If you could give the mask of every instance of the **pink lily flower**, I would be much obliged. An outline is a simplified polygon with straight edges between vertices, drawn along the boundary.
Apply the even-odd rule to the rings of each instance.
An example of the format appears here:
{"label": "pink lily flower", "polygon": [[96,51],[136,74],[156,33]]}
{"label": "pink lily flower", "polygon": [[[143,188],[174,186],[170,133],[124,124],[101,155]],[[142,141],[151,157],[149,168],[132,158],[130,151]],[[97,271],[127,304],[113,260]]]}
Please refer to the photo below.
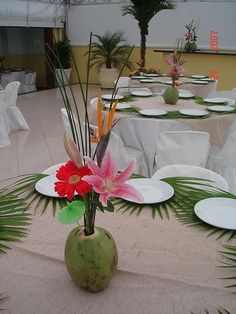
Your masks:
{"label": "pink lily flower", "polygon": [[125,183],[131,174],[135,166],[135,160],[132,160],[127,167],[122,173],[118,174],[117,166],[115,161],[112,157],[109,151],[106,152],[101,165],[101,168],[97,166],[95,162],[90,158],[86,157],[87,164],[91,171],[93,175],[85,176],[83,177],[83,181],[87,182],[93,186],[94,191],[100,194],[99,200],[103,206],[106,206],[108,198],[112,197],[127,198],[134,201],[143,201],[143,197],[136,189]]}

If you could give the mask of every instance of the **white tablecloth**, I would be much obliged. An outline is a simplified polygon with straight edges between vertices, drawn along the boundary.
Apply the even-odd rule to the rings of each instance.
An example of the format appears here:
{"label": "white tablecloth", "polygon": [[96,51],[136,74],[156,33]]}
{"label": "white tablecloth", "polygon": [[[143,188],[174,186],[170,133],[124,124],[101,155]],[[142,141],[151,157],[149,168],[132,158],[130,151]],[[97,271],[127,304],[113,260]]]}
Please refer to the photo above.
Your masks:
{"label": "white tablecloth", "polygon": [[[217,150],[221,149],[225,141],[225,134],[236,118],[236,114],[230,114],[222,115],[212,114],[209,118],[201,119],[176,119],[154,118],[148,118],[140,116],[138,113],[122,112],[116,112],[115,118],[116,122],[113,129],[121,138],[126,145],[143,151],[149,171],[143,175],[151,176],[154,170],[153,167],[155,153],[155,140],[158,133],[163,131],[176,130],[184,130],[182,131],[193,130],[204,131],[209,133],[212,145],[215,145]],[[204,105],[196,104],[194,100],[184,100],[180,99],[176,105],[166,105],[161,96],[151,96],[153,97],[141,98],[136,98],[134,101],[130,102],[131,106],[137,106],[143,109],[163,109],[169,111],[177,111],[181,109],[205,109]],[[96,98],[91,101],[91,105],[89,111],[90,120],[92,124],[96,124],[96,109],[97,103]],[[103,115],[107,114],[106,110]]]}

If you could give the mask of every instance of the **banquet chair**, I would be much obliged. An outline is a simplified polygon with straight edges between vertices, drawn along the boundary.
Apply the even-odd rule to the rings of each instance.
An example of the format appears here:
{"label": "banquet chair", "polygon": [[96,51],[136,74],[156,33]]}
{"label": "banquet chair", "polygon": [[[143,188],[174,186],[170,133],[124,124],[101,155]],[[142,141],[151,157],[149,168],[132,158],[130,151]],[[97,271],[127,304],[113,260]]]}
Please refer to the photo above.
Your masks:
{"label": "banquet chair", "polygon": [[0,148],[6,147],[7,146],[11,143],[8,135],[9,131],[7,128],[6,120],[7,121],[6,111],[4,107],[3,101],[5,96],[5,92],[6,91],[2,90],[0,92]]}
{"label": "banquet chair", "polygon": [[215,97],[216,95],[217,88],[218,84],[218,80],[216,80],[212,83],[212,87],[208,95],[206,96],[210,98],[211,97]]}
{"label": "banquet chair", "polygon": [[[123,170],[128,164],[131,160],[135,158],[136,160],[136,168],[135,166],[134,172],[138,173],[142,173],[142,169],[145,165],[142,152],[134,148],[124,145],[124,144],[121,139],[115,132],[111,131],[111,133],[108,145],[108,149],[113,155],[118,165],[118,170]],[[62,118],[62,119],[64,126],[65,131],[69,134],[72,134],[71,130],[68,116],[65,108],[61,108]],[[97,145],[92,143],[92,154],[94,153]],[[97,130],[97,126],[91,125],[90,123],[90,128],[95,131]],[[78,122],[75,118],[75,123],[78,128]],[[84,132],[84,127],[83,130]]]}
{"label": "banquet chair", "polygon": [[226,191],[230,190],[229,189],[227,181],[220,175],[215,172],[205,168],[189,165],[181,165],[177,164],[175,165],[171,165],[165,166],[157,170],[152,177],[154,179],[160,179],[172,177],[192,177],[204,179],[212,181],[213,182],[206,183],[208,184],[219,189]]}
{"label": "banquet chair", "polygon": [[168,165],[175,164],[184,164],[205,167],[208,157],[210,146],[209,135],[207,132],[191,131],[168,131],[166,132],[162,132],[157,135],[156,146],[155,164],[157,169]]}
{"label": "banquet chair", "polygon": [[131,78],[129,77],[121,77],[113,83],[117,83],[116,87],[118,93],[129,92],[129,86],[131,82]]}
{"label": "banquet chair", "polygon": [[229,191],[232,193],[236,193],[236,131],[235,131],[230,134],[229,135],[222,149],[217,152],[210,154],[208,162],[208,168],[216,172],[225,178],[229,186]]}
{"label": "banquet chair", "polygon": [[219,97],[223,97],[228,98],[234,100],[236,100],[236,88],[233,89],[229,91],[220,91],[216,92],[216,95],[214,96]]}
{"label": "banquet chair", "polygon": [[30,130],[30,128],[25,119],[19,108],[18,108],[16,103],[17,103],[18,90],[20,85],[20,82],[16,81],[10,83],[6,86],[5,91],[4,105],[6,110],[7,118],[8,129],[11,131],[15,131],[20,129],[25,130]]}

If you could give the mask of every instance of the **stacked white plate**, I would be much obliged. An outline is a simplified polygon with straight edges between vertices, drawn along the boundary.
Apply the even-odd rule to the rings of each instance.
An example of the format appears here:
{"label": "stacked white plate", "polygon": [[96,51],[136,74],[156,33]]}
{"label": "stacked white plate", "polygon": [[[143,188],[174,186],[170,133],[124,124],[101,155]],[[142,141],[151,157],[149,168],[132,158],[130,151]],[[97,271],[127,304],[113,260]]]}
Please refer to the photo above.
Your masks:
{"label": "stacked white plate", "polygon": [[101,98],[105,100],[110,100],[114,99],[115,100],[119,99],[119,100],[124,98],[124,96],[120,95],[113,95],[112,97],[112,94],[104,94],[106,95],[101,95]]}
{"label": "stacked white plate", "polygon": [[144,73],[143,75],[146,77],[157,77],[160,75],[157,73]]}
{"label": "stacked white plate", "polygon": [[191,98],[195,96],[189,91],[185,91],[183,92],[179,91],[179,97],[182,98]]}
{"label": "stacked white plate", "polygon": [[145,83],[155,83],[156,81],[152,79],[147,79],[149,78],[145,79],[141,79],[140,82]]}
{"label": "stacked white plate", "polygon": [[183,109],[179,110],[180,113],[184,115],[193,116],[204,116],[208,114],[208,112],[204,110],[190,109]]}
{"label": "stacked white plate", "polygon": [[191,77],[195,79],[203,79],[207,77],[206,75],[192,75]]}
{"label": "stacked white plate", "polygon": [[142,109],[144,110],[140,110],[139,113],[145,116],[162,116],[167,114],[167,111],[163,110],[155,109]]}
{"label": "stacked white plate", "polygon": [[[120,110],[127,109],[131,107],[129,103],[125,102],[121,102],[123,103],[118,103],[116,109],[116,110]],[[108,102],[106,105],[105,103],[105,108],[108,109],[110,109],[110,105]]]}
{"label": "stacked white plate", "polygon": [[235,108],[235,107],[230,106],[218,105],[212,105],[214,106],[210,106],[209,105],[208,110],[218,112],[230,112],[236,109]]}
{"label": "stacked white plate", "polygon": [[208,84],[208,81],[198,80],[193,80],[192,82],[193,84],[204,85]]}
{"label": "stacked white plate", "polygon": [[147,97],[152,96],[152,92],[147,90],[135,90],[130,93],[134,96],[143,97]]}
{"label": "stacked white plate", "polygon": [[231,99],[227,98],[213,97],[211,98],[206,98],[205,97],[204,102],[208,103],[221,104],[227,103],[227,105],[231,105],[230,106],[235,104],[235,101]]}

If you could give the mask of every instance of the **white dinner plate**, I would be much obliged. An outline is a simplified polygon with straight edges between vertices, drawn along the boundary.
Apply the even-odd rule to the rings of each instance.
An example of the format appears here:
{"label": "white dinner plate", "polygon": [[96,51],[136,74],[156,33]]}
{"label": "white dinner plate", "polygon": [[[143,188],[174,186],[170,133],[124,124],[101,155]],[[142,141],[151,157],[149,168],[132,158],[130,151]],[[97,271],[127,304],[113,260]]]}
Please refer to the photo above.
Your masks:
{"label": "white dinner plate", "polygon": [[[149,204],[162,202],[167,200],[173,196],[174,194],[174,190],[171,185],[165,182],[155,179],[138,178],[136,179],[131,179],[125,182],[128,184],[134,187],[142,195],[144,200],[141,202],[137,202],[135,203]],[[130,200],[131,199],[125,198],[126,200]]]}
{"label": "white dinner plate", "polygon": [[143,75],[146,77],[157,77],[160,75],[156,73],[144,73]]}
{"label": "white dinner plate", "polygon": [[191,77],[195,79],[203,79],[207,77],[206,75],[192,75]]}
{"label": "white dinner plate", "polygon": [[170,80],[168,80],[164,82],[165,84],[172,85],[172,81]]}
{"label": "white dinner plate", "polygon": [[233,230],[236,230],[236,199],[227,198],[219,197],[213,197],[215,198],[210,198],[199,201],[195,206],[194,209],[195,212],[198,217],[205,222],[216,227]]}
{"label": "white dinner plate", "polygon": [[119,100],[124,98],[124,96],[120,95],[113,95],[113,99],[112,96],[112,94],[104,94],[106,95],[101,95],[101,98],[105,100],[119,99]]}
{"label": "white dinner plate", "polygon": [[213,98],[206,98],[205,97],[204,102],[213,103],[220,104],[227,103],[227,105],[232,106],[235,104],[235,100],[228,98],[223,98],[215,97]]}
{"label": "white dinner plate", "polygon": [[214,97],[210,98],[207,98],[203,99],[204,102],[209,103],[222,104],[226,102],[227,102],[226,98]]}
{"label": "white dinner plate", "polygon": [[48,168],[43,171],[42,174],[52,175],[56,175],[56,171],[63,165],[66,163],[66,162],[64,163],[59,163]]}
{"label": "white dinner plate", "polygon": [[195,96],[190,92],[179,92],[179,97],[182,98],[191,98]]}
{"label": "white dinner plate", "polygon": [[154,109],[142,109],[144,110],[140,110],[139,113],[145,116],[160,116],[168,114],[166,113],[168,112],[164,110]]}
{"label": "white dinner plate", "polygon": [[221,112],[229,112],[235,110],[235,107],[220,105],[212,105],[214,106],[210,106],[209,105],[208,110],[212,111]]}
{"label": "white dinner plate", "polygon": [[208,114],[208,112],[204,110],[190,109],[183,109],[179,110],[180,113],[184,115],[193,116],[204,116]]}
{"label": "white dinner plate", "polygon": [[203,85],[207,85],[208,83],[208,81],[198,80],[193,80],[192,83],[194,84]]}
{"label": "white dinner plate", "polygon": [[140,82],[143,83],[155,83],[156,81],[152,79],[147,79],[149,78],[145,79],[141,79]]}
{"label": "white dinner plate", "polygon": [[41,179],[36,183],[35,188],[37,191],[38,192],[41,194],[52,197],[60,197],[54,189],[54,183],[58,181],[59,181],[54,174],[49,176],[45,177]]}
{"label": "white dinner plate", "polygon": [[133,80],[138,79],[138,80],[141,79],[145,79],[147,77],[143,76],[131,76],[131,79],[135,79]]}
{"label": "white dinner plate", "polygon": [[[129,103],[125,102],[121,103],[118,103],[116,109],[117,110],[121,110],[130,108],[131,106]],[[109,109],[110,108],[110,104],[108,102],[106,105],[105,103],[105,108]]]}
{"label": "white dinner plate", "polygon": [[207,77],[205,78],[200,79],[201,81],[214,82],[214,79],[212,79]]}
{"label": "white dinner plate", "polygon": [[152,96],[152,92],[151,91],[141,90],[134,90],[136,91],[132,91],[131,94],[134,96],[143,97],[147,97]]}

